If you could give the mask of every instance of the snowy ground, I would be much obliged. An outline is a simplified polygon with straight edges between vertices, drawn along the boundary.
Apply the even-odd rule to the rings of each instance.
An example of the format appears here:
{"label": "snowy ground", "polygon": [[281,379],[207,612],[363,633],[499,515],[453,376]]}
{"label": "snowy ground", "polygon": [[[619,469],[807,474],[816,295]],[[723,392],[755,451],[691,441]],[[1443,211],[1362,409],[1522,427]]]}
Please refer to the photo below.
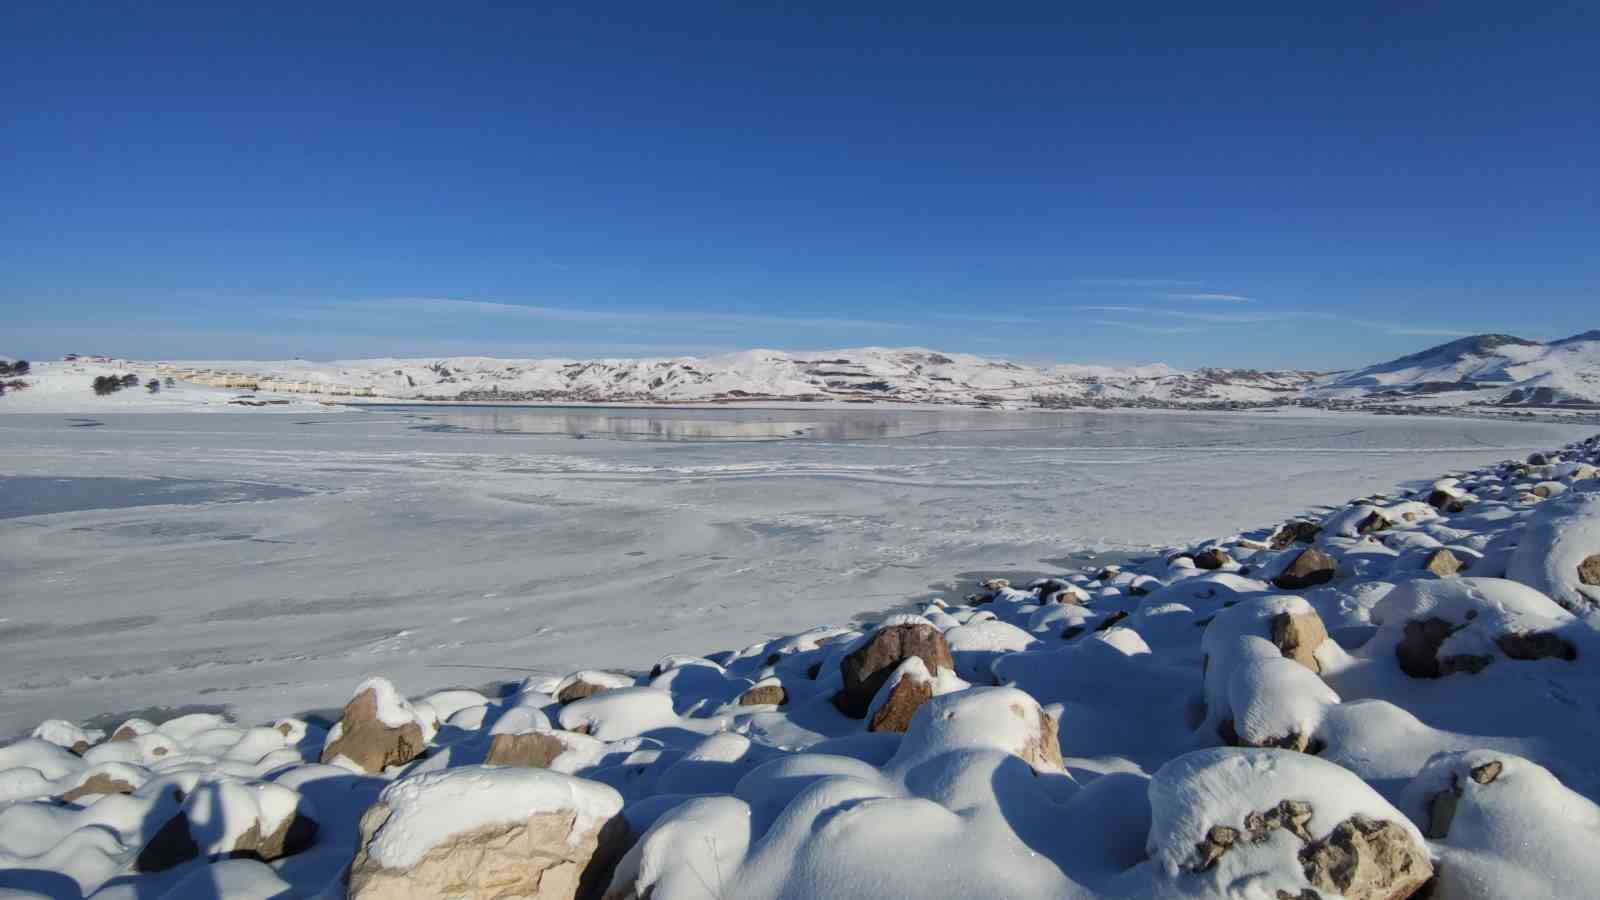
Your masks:
{"label": "snowy ground", "polygon": [[[1312,507],[1575,440],[1583,430],[1551,425],[1282,413],[1249,415],[846,411],[453,411],[434,409],[280,415],[2,415],[0,427],[0,737],[23,733],[44,718],[116,720],[154,704],[222,709],[248,723],[299,711],[337,709],[363,674],[383,672],[408,694],[600,667],[638,669],[668,652],[703,653],[830,622],[845,624],[933,596],[967,593],[962,576],[1059,571],[1070,554],[1180,544],[1272,523]],[[776,440],[799,430],[813,440]]]}

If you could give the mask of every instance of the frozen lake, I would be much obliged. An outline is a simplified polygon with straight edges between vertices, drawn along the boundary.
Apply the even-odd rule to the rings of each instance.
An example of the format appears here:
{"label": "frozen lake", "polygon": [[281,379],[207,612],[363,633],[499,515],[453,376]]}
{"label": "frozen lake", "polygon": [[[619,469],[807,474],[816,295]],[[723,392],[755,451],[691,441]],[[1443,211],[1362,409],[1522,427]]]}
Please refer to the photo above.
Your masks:
{"label": "frozen lake", "polygon": [[1264,526],[1314,507],[1586,436],[1588,429],[1544,424],[1319,414],[1013,413],[982,411],[475,408],[388,408],[320,414],[0,415],[0,738],[50,717],[78,719],[166,705],[226,708],[247,720],[341,705],[362,674],[385,673],[409,693],[595,667],[646,668],[665,652],[703,653],[967,589],[973,573],[1050,572],[1076,553],[1134,551]]}

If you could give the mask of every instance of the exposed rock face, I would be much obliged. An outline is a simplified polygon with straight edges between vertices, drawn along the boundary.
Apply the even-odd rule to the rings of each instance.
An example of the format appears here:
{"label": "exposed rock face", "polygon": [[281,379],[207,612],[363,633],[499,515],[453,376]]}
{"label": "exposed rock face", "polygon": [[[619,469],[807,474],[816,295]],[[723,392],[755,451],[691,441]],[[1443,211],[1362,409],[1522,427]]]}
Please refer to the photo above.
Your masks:
{"label": "exposed rock face", "polygon": [[[313,844],[318,828],[316,822],[296,812],[285,819],[270,833],[263,836],[259,821],[252,824],[232,842],[231,847],[215,848],[221,852],[210,854],[223,859],[250,859],[262,862],[269,862],[300,852]],[[191,823],[186,813],[180,811],[156,832],[135,858],[134,867],[137,872],[161,872],[201,856],[202,848],[192,833]]]}
{"label": "exposed rock face", "polygon": [[1295,543],[1312,543],[1320,533],[1320,525],[1314,522],[1302,520],[1296,520],[1284,524],[1272,536],[1269,540],[1270,549],[1279,550],[1284,549]]}
{"label": "exposed rock face", "polygon": [[779,683],[771,682],[756,685],[745,691],[738,699],[738,705],[744,706],[761,705],[782,705],[788,701],[786,689]]}
{"label": "exposed rock face", "polygon": [[1395,823],[1371,819],[1358,815],[1338,824],[1324,840],[1307,845],[1300,853],[1306,879],[1318,890],[1340,895],[1349,900],[1403,900],[1414,895],[1433,875],[1433,868],[1425,850],[1414,842],[1406,831]]}
{"label": "exposed rock face", "polygon": [[1424,564],[1424,570],[1441,577],[1447,577],[1456,574],[1464,568],[1462,561],[1446,548],[1438,548],[1431,553]]}
{"label": "exposed rock face", "polygon": [[389,766],[405,764],[421,754],[425,746],[423,734],[419,724],[411,722],[393,728],[378,719],[378,698],[376,689],[367,688],[351,699],[344,709],[340,721],[341,734],[325,746],[321,758],[322,763],[330,763],[340,756],[347,758],[366,772],[379,773]]}
{"label": "exposed rock face", "polygon": [[571,703],[594,695],[607,690],[607,686],[595,683],[580,677],[562,688],[558,693],[556,699],[563,704]]}
{"label": "exposed rock face", "polygon": [[1036,770],[1049,771],[1062,771],[1065,766],[1060,750],[1059,727],[1057,721],[1036,704],[1030,709],[1019,703],[1012,705],[1011,709],[1020,719],[1027,721],[1031,715],[1037,728],[1037,733],[1029,737],[1018,754]]}
{"label": "exposed rock face", "polygon": [[953,670],[955,666],[949,647],[942,633],[930,623],[892,625],[878,629],[867,642],[846,657],[840,664],[845,687],[833,700],[840,711],[854,718],[863,718],[867,715],[872,699],[898,666],[909,657],[920,658],[931,675],[941,668]]}
{"label": "exposed rock face", "polygon": [[1497,646],[1510,658],[1520,660],[1533,660],[1549,658],[1561,659],[1569,662],[1577,660],[1577,650],[1571,643],[1553,633],[1547,632],[1515,633],[1500,634],[1496,639]]}
{"label": "exposed rock face", "polygon": [[1426,619],[1407,622],[1404,629],[1404,637],[1396,648],[1397,659],[1403,672],[1413,678],[1439,678],[1459,672],[1477,673],[1494,661],[1489,656],[1460,654],[1439,658],[1438,653],[1443,643],[1457,628],[1443,619],[1433,617]]}
{"label": "exposed rock face", "polygon": [[889,691],[887,698],[872,714],[868,730],[874,732],[889,732],[904,733],[908,728],[915,711],[933,697],[933,685],[931,680],[907,674],[899,679]]}
{"label": "exposed rock face", "polygon": [[1272,640],[1284,657],[1294,660],[1317,674],[1321,673],[1320,664],[1315,657],[1314,652],[1328,636],[1324,623],[1315,612],[1301,613],[1281,612],[1272,619]]}
{"label": "exposed rock face", "polygon": [[1495,760],[1472,769],[1469,774],[1473,781],[1479,784],[1489,784],[1495,781],[1503,771],[1504,765],[1501,761]]}
{"label": "exposed rock face", "polygon": [[62,802],[73,803],[86,796],[114,794],[131,794],[135,786],[101,771],[91,776],[79,785],[62,794],[59,798]]}
{"label": "exposed rock face", "polygon": [[581,833],[574,833],[577,815],[571,810],[535,813],[524,821],[486,826],[455,835],[430,849],[408,869],[383,869],[369,855],[370,840],[390,817],[391,809],[381,802],[370,808],[361,820],[362,847],[351,867],[347,897],[351,900],[453,900],[457,898],[526,898],[530,900],[575,900],[597,896],[609,878],[611,867],[626,847],[628,828],[620,815]]}
{"label": "exposed rock face", "polygon": [[1325,583],[1332,580],[1337,571],[1337,562],[1326,554],[1314,548],[1308,548],[1300,553],[1290,565],[1274,580],[1274,584],[1281,589],[1296,590]]}
{"label": "exposed rock face", "polygon": [[1581,584],[1592,586],[1600,586],[1600,553],[1596,553],[1583,560],[1577,568],[1578,578]]}
{"label": "exposed rock face", "polygon": [[1211,547],[1196,555],[1193,559],[1196,566],[1201,569],[1214,570],[1222,568],[1235,561],[1221,548]]}
{"label": "exposed rock face", "polygon": [[518,734],[498,734],[493,736],[485,762],[489,765],[524,766],[539,768],[548,768],[553,760],[567,749],[566,745],[553,734],[535,731]]}

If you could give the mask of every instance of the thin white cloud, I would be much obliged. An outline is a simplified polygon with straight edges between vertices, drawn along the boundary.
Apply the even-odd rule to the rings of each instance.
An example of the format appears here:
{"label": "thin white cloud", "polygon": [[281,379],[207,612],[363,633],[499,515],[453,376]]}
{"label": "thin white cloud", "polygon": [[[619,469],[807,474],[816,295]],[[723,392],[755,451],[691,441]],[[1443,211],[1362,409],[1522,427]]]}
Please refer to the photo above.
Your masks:
{"label": "thin white cloud", "polygon": [[1081,278],[1075,279],[1076,283],[1091,286],[1121,287],[1128,288],[1177,288],[1202,284],[1197,280],[1162,278],[1137,278],[1115,277],[1113,278]]}
{"label": "thin white cloud", "polygon": [[1242,303],[1252,303],[1259,302],[1254,298],[1235,294],[1225,293],[1198,292],[1194,293],[1166,293],[1166,298],[1174,300],[1208,301],[1213,302]]}
{"label": "thin white cloud", "polygon": [[1078,305],[1070,307],[1073,311],[1145,315],[1199,322],[1226,324],[1255,324],[1278,321],[1293,317],[1292,313],[1274,312],[1248,313],[1226,313],[1196,312],[1191,310],[1165,307],[1122,305]]}
{"label": "thin white cloud", "polygon": [[506,318],[614,326],[754,326],[826,329],[907,329],[908,323],[836,317],[777,316],[760,314],[720,313],[695,311],[675,312],[641,310],[623,311],[574,308],[433,297],[395,297],[340,302],[300,309],[298,318],[315,318],[329,313],[335,316],[350,312],[381,314],[409,313],[436,316],[472,316],[482,318]]}
{"label": "thin white cloud", "polygon": [[1167,327],[1146,325],[1141,323],[1125,321],[1104,319],[1091,320],[1091,324],[1135,331],[1143,334],[1162,335],[1172,335],[1194,333],[1206,330],[1198,327],[1180,326]]}
{"label": "thin white cloud", "polygon": [[1384,327],[1388,334],[1400,336],[1458,337],[1465,337],[1483,333],[1467,330],[1436,328],[1389,327]]}

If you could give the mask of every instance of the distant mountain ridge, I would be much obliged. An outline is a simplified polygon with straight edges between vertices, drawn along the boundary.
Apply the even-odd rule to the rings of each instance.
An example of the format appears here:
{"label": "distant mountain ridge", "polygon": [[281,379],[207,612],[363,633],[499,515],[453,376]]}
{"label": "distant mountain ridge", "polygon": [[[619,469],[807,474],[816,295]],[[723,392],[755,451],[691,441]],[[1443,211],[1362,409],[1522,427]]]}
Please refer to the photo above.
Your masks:
{"label": "distant mountain ridge", "polygon": [[1128,367],[1063,364],[1041,367],[995,358],[917,348],[869,347],[806,353],[758,349],[707,358],[607,359],[505,359],[470,357],[333,361],[161,363],[159,371],[202,383],[267,391],[438,401],[649,402],[725,402],[758,400],[935,403],[990,405],[1225,407],[1306,403],[1325,405],[1403,404],[1432,406],[1600,404],[1600,329],[1545,343],[1505,334],[1484,334],[1461,338],[1386,362],[1348,372],[1206,368],[1186,372],[1162,364]]}
{"label": "distant mountain ridge", "polygon": [[1398,359],[1319,380],[1307,393],[1314,398],[1405,398],[1448,405],[1470,402],[1504,405],[1576,405],[1600,403],[1600,330],[1592,330],[1545,343],[1504,334],[1484,334],[1457,339]]}

